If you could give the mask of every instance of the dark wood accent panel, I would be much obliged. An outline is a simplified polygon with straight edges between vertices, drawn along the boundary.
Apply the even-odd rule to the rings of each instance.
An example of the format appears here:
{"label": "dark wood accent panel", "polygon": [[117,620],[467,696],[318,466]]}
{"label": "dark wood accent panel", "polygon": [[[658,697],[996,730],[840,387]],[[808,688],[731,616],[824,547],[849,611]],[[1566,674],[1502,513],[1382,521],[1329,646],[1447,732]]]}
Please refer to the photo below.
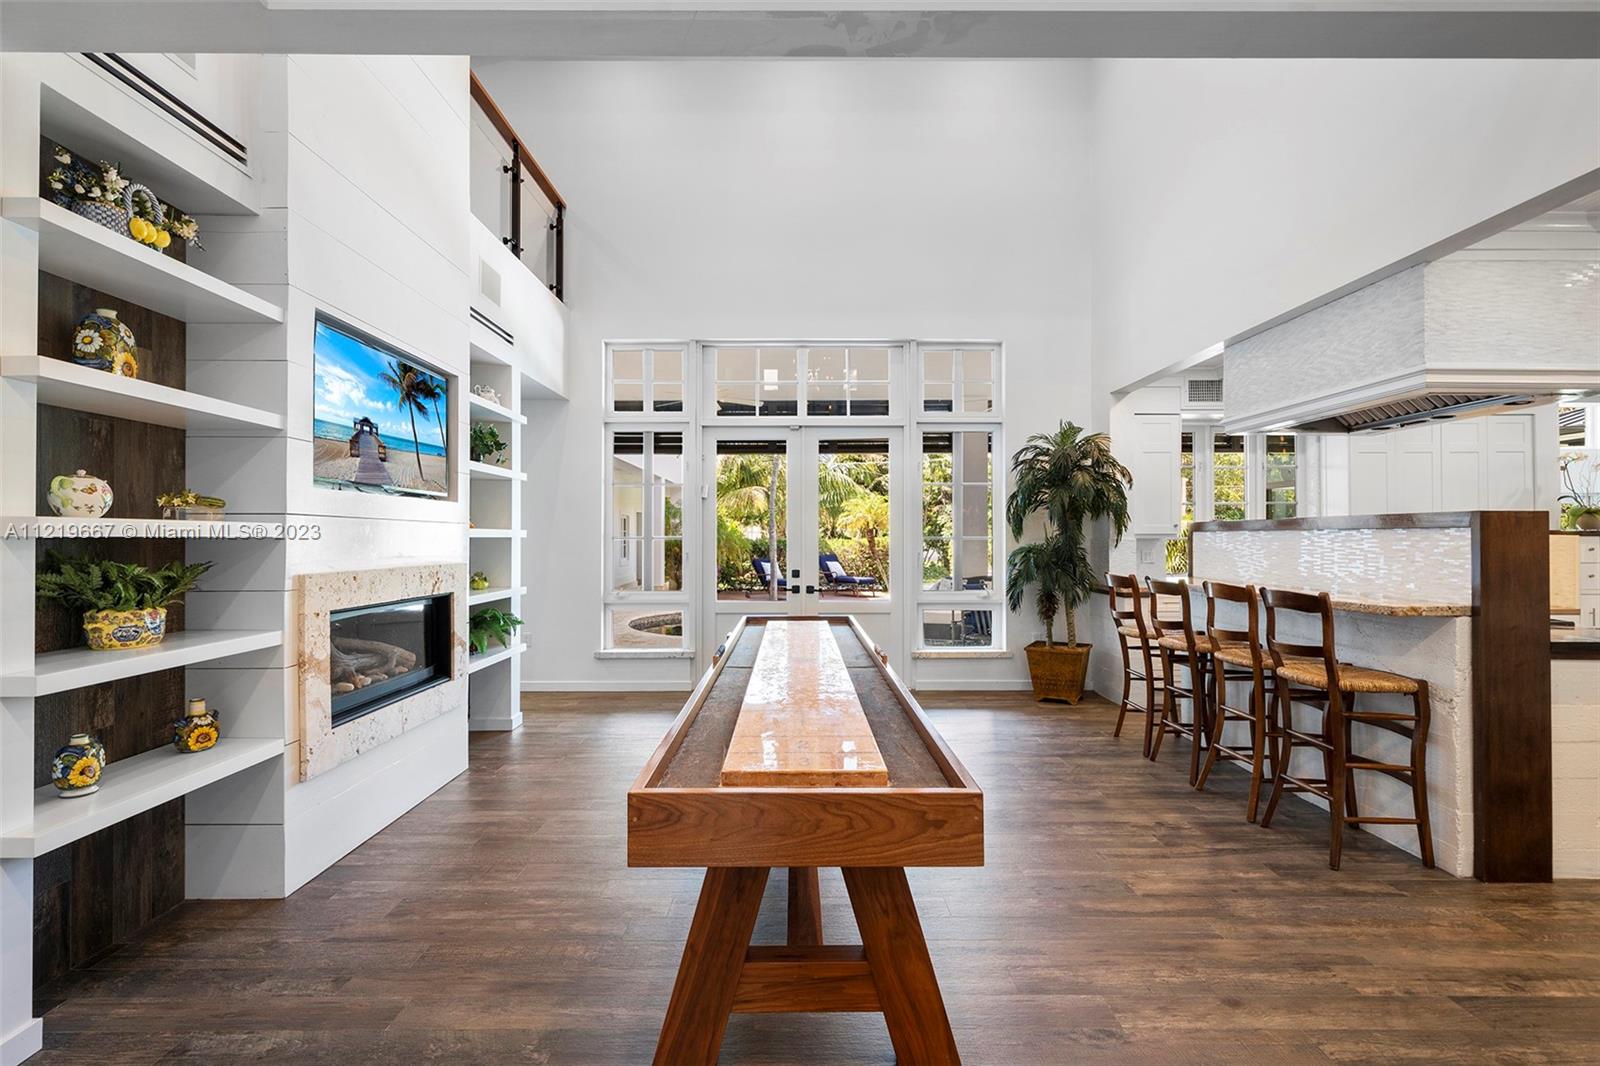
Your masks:
{"label": "dark wood accent panel", "polygon": [[41,857],[34,862],[34,961],[35,1013],[42,1013],[54,1005],[52,996],[39,994],[41,986],[97,959],[130,940],[153,921],[184,902],[184,800],[177,799]]}
{"label": "dark wood accent panel", "polygon": [[34,788],[42,787],[50,782],[50,763],[56,750],[75,732],[88,732],[98,737],[106,746],[110,777],[114,777],[116,761],[164,746],[172,741],[171,722],[182,715],[185,703],[185,671],[174,669],[38,698],[35,704],[35,751]]}
{"label": "dark wood accent panel", "polygon": [[1474,850],[1476,876],[1488,882],[1543,882],[1552,880],[1552,772],[1548,514],[1541,511],[1487,511],[1474,513],[1472,661]]}
{"label": "dark wood accent panel", "polygon": [[161,493],[185,488],[186,437],[183,430],[41,405],[38,409],[38,463],[37,514],[51,514],[46,495],[50,477],[83,469],[110,482],[114,497],[109,518],[156,518],[161,512],[155,498]]}
{"label": "dark wood accent panel", "polygon": [[184,389],[186,380],[186,323],[105,293],[41,271],[39,279],[37,355],[71,361],[71,346],[74,329],[86,314],[101,307],[113,309],[134,333],[139,365],[139,380]]}
{"label": "dark wood accent panel", "polygon": [[1393,514],[1304,517],[1298,518],[1246,520],[1208,520],[1191,523],[1190,531],[1324,530],[1416,528],[1456,528],[1469,526],[1477,512],[1419,512]]}

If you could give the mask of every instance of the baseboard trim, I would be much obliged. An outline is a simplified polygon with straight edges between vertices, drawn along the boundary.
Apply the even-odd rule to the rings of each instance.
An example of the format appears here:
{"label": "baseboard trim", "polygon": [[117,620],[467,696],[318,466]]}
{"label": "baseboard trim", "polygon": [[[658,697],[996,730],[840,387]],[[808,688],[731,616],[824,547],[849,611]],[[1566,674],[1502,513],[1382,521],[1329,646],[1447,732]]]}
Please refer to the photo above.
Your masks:
{"label": "baseboard trim", "polygon": [[987,692],[991,691],[1022,692],[1031,691],[1031,682],[1027,680],[1007,679],[928,679],[926,684],[915,684],[911,687],[913,692],[929,691]]}
{"label": "baseboard trim", "polygon": [[694,690],[680,679],[674,680],[616,681],[522,681],[521,692],[644,692],[687,693]]}
{"label": "baseboard trim", "polygon": [[469,716],[467,722],[469,732],[513,731],[523,725],[523,715],[519,710],[516,714],[508,716],[498,716],[477,718]]}
{"label": "baseboard trim", "polygon": [[42,1034],[43,1026],[41,1018],[31,1018],[5,1037],[0,1043],[0,1066],[17,1066],[42,1049]]}

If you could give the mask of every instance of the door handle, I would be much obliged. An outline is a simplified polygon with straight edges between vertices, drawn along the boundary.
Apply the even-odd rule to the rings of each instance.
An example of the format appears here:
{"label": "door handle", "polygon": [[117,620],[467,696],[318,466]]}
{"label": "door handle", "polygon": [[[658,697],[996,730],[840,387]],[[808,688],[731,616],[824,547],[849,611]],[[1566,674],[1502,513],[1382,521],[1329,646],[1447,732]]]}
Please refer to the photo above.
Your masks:
{"label": "door handle", "polygon": [[790,578],[794,580],[798,580],[801,576],[800,570],[797,568],[790,571]]}
{"label": "door handle", "polygon": [[805,593],[808,595],[815,595],[817,591],[816,587],[812,585],[805,585]]}

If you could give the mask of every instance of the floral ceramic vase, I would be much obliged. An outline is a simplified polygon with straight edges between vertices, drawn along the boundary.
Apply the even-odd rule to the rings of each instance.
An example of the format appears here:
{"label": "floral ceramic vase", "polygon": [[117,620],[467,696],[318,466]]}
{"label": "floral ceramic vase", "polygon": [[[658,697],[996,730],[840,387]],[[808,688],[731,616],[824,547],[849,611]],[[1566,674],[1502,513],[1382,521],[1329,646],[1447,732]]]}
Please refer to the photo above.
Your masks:
{"label": "floral ceramic vase", "polygon": [[70,738],[67,744],[57,751],[52,763],[51,777],[60,797],[66,798],[88,795],[97,791],[106,762],[105,748],[97,739],[86,733],[77,733]]}
{"label": "floral ceramic vase", "polygon": [[135,335],[112,308],[99,308],[84,317],[74,331],[72,351],[74,361],[80,365],[134,378],[138,376]]}
{"label": "floral ceramic vase", "polygon": [[58,516],[73,518],[100,518],[108,512],[113,502],[113,491],[108,482],[79,469],[72,475],[58,475],[51,480],[47,493],[47,500],[53,512]]}
{"label": "floral ceramic vase", "polygon": [[207,750],[216,744],[220,736],[220,722],[216,713],[208,710],[205,698],[195,698],[188,701],[185,715],[174,722],[174,746],[180,753],[193,753]]}
{"label": "floral ceramic vase", "polygon": [[160,643],[165,635],[166,608],[149,608],[134,610],[107,610],[86,612],[83,617],[83,624],[89,647],[94,650],[124,650],[148,647]]}

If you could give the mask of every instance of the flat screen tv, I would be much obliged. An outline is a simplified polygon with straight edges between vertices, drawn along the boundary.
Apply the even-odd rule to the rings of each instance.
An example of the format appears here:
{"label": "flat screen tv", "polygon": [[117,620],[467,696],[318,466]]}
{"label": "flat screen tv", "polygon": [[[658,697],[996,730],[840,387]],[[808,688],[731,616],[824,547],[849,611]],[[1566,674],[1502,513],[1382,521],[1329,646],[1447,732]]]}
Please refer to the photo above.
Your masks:
{"label": "flat screen tv", "polygon": [[449,466],[447,420],[449,413],[448,378],[410,356],[356,329],[319,315],[316,320],[314,341],[313,478],[319,486],[376,493],[447,497]]}

